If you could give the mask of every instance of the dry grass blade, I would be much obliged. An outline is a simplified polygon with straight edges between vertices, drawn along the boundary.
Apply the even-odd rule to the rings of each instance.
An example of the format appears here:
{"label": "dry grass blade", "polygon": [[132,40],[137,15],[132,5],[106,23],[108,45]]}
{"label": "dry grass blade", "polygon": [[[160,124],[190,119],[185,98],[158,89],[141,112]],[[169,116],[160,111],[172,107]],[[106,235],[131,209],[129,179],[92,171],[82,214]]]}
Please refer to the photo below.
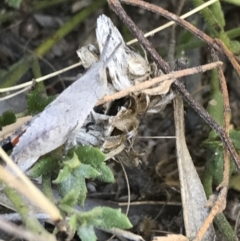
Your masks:
{"label": "dry grass blade", "polygon": [[[0,219],[0,226],[1,230],[4,230],[5,232],[20,238],[31,241],[31,240],[38,241],[44,241],[46,240],[46,236],[43,234],[36,234],[22,227],[20,227],[14,224],[3,219]],[[56,241],[56,239],[53,235],[49,236],[48,234],[47,239],[47,240],[52,241]]]}
{"label": "dry grass blade", "polygon": [[[175,123],[176,139],[177,157],[179,173],[181,190],[181,194],[183,209],[183,213],[186,232],[186,236],[189,238],[195,237],[198,231],[202,225],[204,221],[208,215],[208,208],[205,207],[207,199],[202,184],[194,166],[186,144],[184,132],[184,115],[183,102],[182,97],[178,96],[174,99],[174,113]],[[214,240],[215,233],[212,225],[208,230],[205,234],[203,240],[207,241],[210,240]]]}
{"label": "dry grass blade", "polygon": [[[82,63],[80,62],[75,64],[60,70],[44,76],[39,78],[35,79],[36,82],[41,82],[47,79],[51,78],[67,71],[82,65]],[[5,88],[0,88],[0,93],[4,93],[10,91],[21,89],[26,87],[27,88],[31,86],[33,82],[34,81],[28,81],[28,82],[11,87]],[[1,102],[1,98],[0,100]]]}
{"label": "dry grass blade", "polygon": [[30,180],[21,172],[17,166],[11,159],[3,150],[0,146],[0,156],[12,169],[16,174],[21,181],[23,183],[20,183],[18,179],[10,173],[4,168],[0,166],[0,176],[3,181],[25,195],[29,200],[48,214],[49,214],[53,222],[57,222],[63,219],[60,213],[60,212],[55,205],[50,202],[41,192],[38,188],[36,188]]}

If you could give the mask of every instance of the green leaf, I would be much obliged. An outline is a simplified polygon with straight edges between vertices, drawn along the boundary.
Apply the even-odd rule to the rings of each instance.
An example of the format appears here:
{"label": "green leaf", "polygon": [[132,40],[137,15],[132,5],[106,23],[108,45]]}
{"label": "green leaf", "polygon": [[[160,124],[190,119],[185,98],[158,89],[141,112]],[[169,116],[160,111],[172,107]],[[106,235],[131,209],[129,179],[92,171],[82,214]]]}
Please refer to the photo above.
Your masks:
{"label": "green leaf", "polygon": [[98,176],[97,179],[103,182],[109,183],[113,183],[114,181],[114,176],[112,171],[105,163],[101,163],[103,164],[97,169],[101,175]]}
{"label": "green leaf", "polygon": [[97,168],[104,162],[105,158],[105,156],[103,152],[102,152],[97,148],[89,146],[83,146],[79,147],[74,150],[76,153],[80,161],[85,164],[90,164],[93,168]]}
{"label": "green leaf", "polygon": [[[213,177],[214,181],[215,184],[218,185],[222,182],[223,176],[223,147],[219,144],[220,145],[216,148],[210,150],[212,153],[211,157],[210,157],[206,167],[210,172]],[[230,171],[229,175],[231,176],[232,173],[236,170],[234,162],[230,162]]]}
{"label": "green leaf", "polygon": [[71,173],[68,167],[65,166],[64,168],[60,170],[57,177],[53,182],[53,183],[58,184],[59,184],[67,180],[71,175]]}
{"label": "green leaf", "polygon": [[77,221],[77,216],[78,215],[75,214],[71,215],[71,216],[69,220],[69,224],[72,229],[72,230],[76,231],[77,229],[78,224]]}
{"label": "green leaf", "polygon": [[74,207],[77,203],[79,194],[76,193],[76,190],[73,189],[65,195],[60,202],[60,204],[66,205],[72,207]]}
{"label": "green leaf", "polygon": [[35,178],[39,177],[44,174],[49,174],[53,172],[54,170],[58,170],[59,167],[58,162],[58,158],[53,156],[54,155],[48,154],[43,156],[42,156],[38,162],[34,165],[29,174],[30,177]]}
{"label": "green leaf", "polygon": [[71,159],[64,162],[64,166],[70,167],[69,168],[69,170],[74,170],[74,169],[79,167],[81,163],[80,162],[78,158],[78,157],[74,151],[73,156]]}
{"label": "green leaf", "polygon": [[83,225],[79,227],[77,231],[78,236],[79,236],[82,241],[96,241],[97,239],[96,235],[95,234],[93,226],[87,226]]}
{"label": "green leaf", "polygon": [[58,187],[59,187],[59,189],[60,195],[64,198],[70,192],[74,192],[73,196],[74,195],[75,195],[78,201],[78,204],[82,206],[83,205],[86,198],[87,190],[85,180],[86,179],[82,176],[77,177],[77,176],[71,174],[68,178],[60,183]]}
{"label": "green leaf", "polygon": [[107,207],[97,207],[95,208],[94,208],[90,211],[78,214],[78,220],[84,225],[91,225],[97,228],[106,229],[104,230],[109,230],[113,228],[127,229],[132,227],[132,225],[129,220],[127,216],[121,212],[121,209],[114,209]]}
{"label": "green leaf", "polygon": [[6,126],[16,122],[16,117],[13,111],[9,110],[4,112],[3,112],[1,116],[0,117],[0,126]]}
{"label": "green leaf", "polygon": [[71,175],[73,175],[74,170],[81,165],[81,164],[76,154],[74,153],[73,152],[73,157],[69,160],[63,162],[64,167],[60,171],[56,180],[54,180],[54,183],[60,183],[67,180],[70,176]]}
{"label": "green leaf", "polygon": [[219,25],[220,27],[221,25],[222,30],[225,26],[225,22],[224,13],[223,13],[220,1],[218,1],[213,4],[209,6],[209,8],[214,16],[215,20]]}
{"label": "green leaf", "polygon": [[55,98],[55,96],[49,96],[51,97],[46,96],[46,94],[42,92],[42,91],[40,88],[38,83],[37,83],[33,91],[30,92],[27,97],[27,108],[28,112],[30,115],[34,115],[38,114],[38,113],[43,111],[47,105],[51,103]]}
{"label": "green leaf", "polygon": [[102,217],[101,215],[102,222],[100,226],[100,228],[107,229],[107,230],[112,228],[127,229],[131,228],[132,226],[127,216],[121,212],[121,209],[114,209],[107,207],[101,207],[102,211]]}
{"label": "green leaf", "polygon": [[[64,197],[72,191],[71,195],[76,195],[79,205],[83,205],[86,198],[87,192],[86,184],[85,182],[85,178],[97,178],[102,181],[109,182],[113,182],[114,178],[113,174],[110,168],[106,166],[105,160],[105,156],[99,149],[92,147],[79,147],[69,150],[67,158],[71,159],[64,161],[64,167],[59,173],[58,178],[53,182],[59,184],[59,190],[62,197]],[[68,205],[73,205],[73,202]]]}
{"label": "green leaf", "polygon": [[220,184],[222,180],[223,176],[223,151],[222,147],[217,147],[219,148],[215,148],[215,150],[212,150],[212,154],[213,153],[210,159],[207,164],[207,167],[212,175],[216,184]]}
{"label": "green leaf", "polygon": [[240,131],[238,130],[233,130],[235,129],[231,130],[230,131],[230,137],[234,145],[238,152],[239,150],[240,152]]}
{"label": "green leaf", "polygon": [[81,164],[79,168],[75,170],[74,169],[73,175],[78,176],[82,176],[86,178],[92,178],[94,179],[100,175],[102,174],[95,169],[89,165],[85,164]]}
{"label": "green leaf", "polygon": [[77,155],[79,159],[82,163],[90,165],[92,167],[98,171],[101,175],[100,174],[97,178],[101,181],[107,182],[110,183],[114,182],[114,178],[113,174],[111,170],[106,164],[104,161],[105,160],[105,156],[103,152],[102,152],[97,148],[89,146],[80,146],[82,147],[75,148],[70,151],[70,154],[74,151]]}
{"label": "green leaf", "polygon": [[20,6],[22,1],[24,0],[6,0],[6,3],[11,7],[15,7],[13,8],[19,9]]}

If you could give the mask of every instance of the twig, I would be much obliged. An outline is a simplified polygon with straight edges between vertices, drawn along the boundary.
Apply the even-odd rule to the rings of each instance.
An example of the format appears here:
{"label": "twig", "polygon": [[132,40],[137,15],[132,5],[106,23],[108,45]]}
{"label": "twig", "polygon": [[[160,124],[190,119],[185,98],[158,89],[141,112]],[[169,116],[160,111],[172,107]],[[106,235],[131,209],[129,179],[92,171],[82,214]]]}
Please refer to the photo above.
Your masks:
{"label": "twig", "polygon": [[[208,216],[204,222],[204,223],[200,229],[196,237],[193,241],[201,241],[206,232],[210,225],[211,223],[212,225],[213,220],[217,214],[221,213],[225,208],[226,204],[226,198],[225,198],[227,194],[227,187],[223,187],[218,195],[217,199]],[[223,200],[225,201],[223,204]]]}
{"label": "twig", "polygon": [[[224,130],[208,113],[199,103],[194,100],[183,84],[179,82],[175,82],[173,85],[179,92],[184,98],[187,102],[199,115],[207,124],[217,132],[221,139],[223,143],[226,147],[235,163],[238,170],[240,173],[240,159],[230,139]],[[134,35],[138,38],[140,43],[144,46],[158,66],[164,73],[169,73],[170,71],[169,65],[160,57],[156,51],[151,45],[149,41],[144,37],[142,33],[135,24],[126,13],[119,2],[120,1],[114,0],[108,0],[110,6],[116,13],[120,18],[128,27]],[[212,43],[215,48],[219,50],[218,46],[210,41],[210,45]],[[150,5],[147,3],[139,0],[137,3],[145,4]],[[172,14],[175,19],[179,17]],[[158,8],[157,5],[153,7]],[[209,36],[208,38],[212,40]]]}
{"label": "twig", "polygon": [[[207,42],[210,46],[219,51],[221,51],[221,49],[219,47],[211,37],[207,35],[191,24],[178,16],[160,7],[153,4],[148,3],[140,0],[120,0],[120,1],[131,5],[140,7],[149,11],[155,12],[155,13],[159,14],[164,17],[171,21],[173,21],[189,31],[205,42]],[[110,1],[113,5],[114,1],[117,8],[117,3],[116,5],[117,0],[108,0],[109,3]],[[119,2],[118,5],[120,5]]]}
{"label": "twig", "polygon": [[235,58],[232,52],[230,52],[223,42],[219,39],[215,39],[216,43],[219,45],[222,50],[222,51],[227,57],[233,66],[234,68],[237,72],[240,77],[240,66],[236,59]]}
{"label": "twig", "polygon": [[[217,1],[219,0],[211,0],[207,2],[206,2],[203,4],[186,13],[179,17],[182,19],[184,19],[202,10],[202,9],[207,7]],[[146,37],[152,36],[152,35],[165,29],[175,24],[175,21],[171,21],[167,23],[149,32],[143,35]],[[132,45],[132,44],[137,42],[138,40],[139,39],[134,39],[128,42],[127,41],[127,45]]]}
{"label": "twig", "polygon": [[106,96],[99,101],[98,100],[97,105],[103,104],[126,96],[134,92],[138,92],[148,88],[158,83],[160,83],[166,81],[173,81],[181,77],[207,71],[208,70],[213,69],[220,65],[222,65],[222,62],[218,61],[218,62],[208,64],[200,66],[182,70],[172,72],[168,74],[140,83],[113,94],[108,96]]}

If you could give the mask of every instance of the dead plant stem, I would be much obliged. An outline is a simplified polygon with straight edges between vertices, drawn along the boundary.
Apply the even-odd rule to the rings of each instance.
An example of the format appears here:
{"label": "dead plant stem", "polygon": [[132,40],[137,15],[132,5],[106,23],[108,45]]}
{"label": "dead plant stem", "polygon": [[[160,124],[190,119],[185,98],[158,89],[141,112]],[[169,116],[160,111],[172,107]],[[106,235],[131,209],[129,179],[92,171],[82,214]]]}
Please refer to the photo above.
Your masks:
{"label": "dead plant stem", "polygon": [[[240,159],[230,139],[224,130],[209,114],[199,103],[195,101],[182,83],[176,81],[173,85],[179,92],[183,97],[188,104],[198,113],[201,118],[203,118],[206,123],[217,132],[221,139],[224,145],[228,150],[231,156],[234,161],[239,172],[240,172]],[[127,26],[133,34],[146,49],[152,58],[156,63],[161,70],[166,74],[170,72],[170,68],[168,64],[160,57],[156,51],[151,45],[149,41],[145,38],[143,34],[138,28],[132,20],[126,13],[122,7],[118,0],[108,0],[109,5],[113,10],[119,17]],[[210,37],[206,38],[211,42],[209,44],[215,48],[215,49],[219,50],[218,46],[214,43],[212,43],[212,39]],[[136,2],[138,3],[149,4],[140,0]],[[157,5],[153,7],[157,9]],[[128,2],[132,3],[131,0]]]}

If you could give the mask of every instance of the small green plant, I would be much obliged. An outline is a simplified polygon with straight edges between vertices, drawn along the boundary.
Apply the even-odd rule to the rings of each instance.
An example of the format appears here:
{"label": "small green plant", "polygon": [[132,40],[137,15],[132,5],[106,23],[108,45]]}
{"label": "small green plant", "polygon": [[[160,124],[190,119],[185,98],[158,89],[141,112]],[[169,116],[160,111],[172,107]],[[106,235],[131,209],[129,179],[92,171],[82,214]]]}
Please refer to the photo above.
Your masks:
{"label": "small green plant", "polygon": [[30,91],[27,97],[27,110],[29,115],[35,115],[44,110],[46,106],[52,102],[55,98],[55,96],[49,96],[49,97],[41,90],[41,86],[37,83],[36,84],[31,92]]}
{"label": "small green plant", "polygon": [[6,126],[16,122],[16,117],[13,111],[9,110],[5,112],[0,116],[0,126]]}
{"label": "small green plant", "polygon": [[89,146],[80,146],[82,147],[72,148],[68,153],[62,164],[59,164],[56,152],[50,154],[43,157],[33,168],[31,172],[31,177],[37,177],[43,175],[49,174],[53,171],[59,170],[56,180],[53,181],[57,186],[62,199],[58,202],[58,206],[69,220],[69,224],[73,231],[77,232],[78,236],[84,241],[92,241],[97,240],[94,230],[96,228],[109,231],[113,228],[127,229],[132,227],[132,226],[126,215],[122,213],[120,209],[114,209],[106,207],[97,207],[87,212],[82,212],[75,209],[76,204],[77,205],[83,206],[87,195],[86,179],[97,179],[101,181],[110,183],[114,182],[114,177],[112,172],[105,162],[105,155],[97,148]]}

